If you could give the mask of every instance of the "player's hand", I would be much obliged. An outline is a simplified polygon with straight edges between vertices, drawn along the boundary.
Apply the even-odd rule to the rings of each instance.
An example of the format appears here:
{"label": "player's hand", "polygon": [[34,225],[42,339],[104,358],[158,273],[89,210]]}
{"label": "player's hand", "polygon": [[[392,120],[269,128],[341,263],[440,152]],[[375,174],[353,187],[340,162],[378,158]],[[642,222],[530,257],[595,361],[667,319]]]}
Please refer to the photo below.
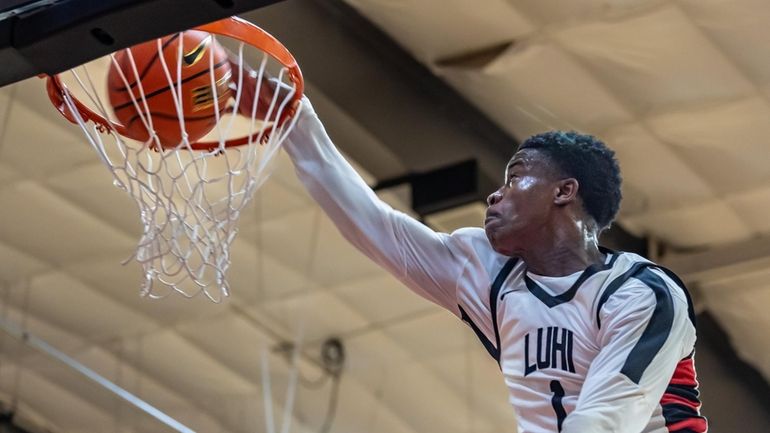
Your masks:
{"label": "player's hand", "polygon": [[[265,119],[268,114],[274,115],[278,107],[289,92],[288,86],[282,85],[276,79],[271,77],[265,72],[260,80],[258,73],[251,68],[245,61],[240,65],[237,57],[230,55],[229,60],[233,76],[231,82],[231,88],[235,97],[238,84],[241,79],[241,92],[237,107],[233,107],[235,111],[242,115],[250,118],[254,109],[254,104],[256,99],[256,119]],[[274,97],[277,88],[279,93],[276,104],[272,113],[267,112]]]}

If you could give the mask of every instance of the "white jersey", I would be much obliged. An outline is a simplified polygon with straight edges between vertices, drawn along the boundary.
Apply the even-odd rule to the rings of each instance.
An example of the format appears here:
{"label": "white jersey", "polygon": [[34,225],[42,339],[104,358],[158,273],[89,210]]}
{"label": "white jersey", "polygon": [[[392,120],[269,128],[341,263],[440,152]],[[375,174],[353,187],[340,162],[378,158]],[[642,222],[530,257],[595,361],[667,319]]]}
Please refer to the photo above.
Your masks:
{"label": "white jersey", "polygon": [[706,432],[706,420],[700,416],[693,357],[696,336],[691,305],[684,288],[660,268],[636,254],[607,252],[607,262],[566,277],[544,277],[527,272],[524,262],[494,252],[482,228],[463,228],[451,234],[438,233],[382,202],[335,148],[306,99],[297,125],[284,146],[292,160],[300,180],[350,242],[418,294],[447,309],[470,326],[489,353],[498,361],[518,420],[519,433],[662,433],[666,432],[697,433]]}

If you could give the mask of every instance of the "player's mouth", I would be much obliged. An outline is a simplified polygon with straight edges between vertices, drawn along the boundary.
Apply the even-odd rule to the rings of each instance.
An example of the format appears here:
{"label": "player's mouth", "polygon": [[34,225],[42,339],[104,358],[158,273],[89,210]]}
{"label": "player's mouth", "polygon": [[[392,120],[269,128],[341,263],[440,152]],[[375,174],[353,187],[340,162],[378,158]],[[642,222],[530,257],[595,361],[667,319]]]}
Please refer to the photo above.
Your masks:
{"label": "player's mouth", "polygon": [[486,217],[484,221],[484,226],[488,225],[492,222],[498,219],[499,219],[499,214],[498,214],[494,212],[489,212],[488,210]]}

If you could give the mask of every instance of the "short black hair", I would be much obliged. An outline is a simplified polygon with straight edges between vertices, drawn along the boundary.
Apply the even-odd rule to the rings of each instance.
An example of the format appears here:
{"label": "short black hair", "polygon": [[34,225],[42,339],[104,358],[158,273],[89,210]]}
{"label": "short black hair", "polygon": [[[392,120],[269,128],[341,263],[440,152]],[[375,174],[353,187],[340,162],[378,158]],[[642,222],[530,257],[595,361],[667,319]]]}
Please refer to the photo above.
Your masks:
{"label": "short black hair", "polygon": [[579,184],[578,194],[582,199],[585,210],[595,221],[601,230],[610,226],[617,214],[622,197],[621,188],[622,180],[619,165],[615,157],[615,153],[600,140],[593,136],[572,131],[551,131],[530,136],[520,145],[518,149],[535,149],[542,152],[554,162],[561,170],[563,174],[576,179]]}

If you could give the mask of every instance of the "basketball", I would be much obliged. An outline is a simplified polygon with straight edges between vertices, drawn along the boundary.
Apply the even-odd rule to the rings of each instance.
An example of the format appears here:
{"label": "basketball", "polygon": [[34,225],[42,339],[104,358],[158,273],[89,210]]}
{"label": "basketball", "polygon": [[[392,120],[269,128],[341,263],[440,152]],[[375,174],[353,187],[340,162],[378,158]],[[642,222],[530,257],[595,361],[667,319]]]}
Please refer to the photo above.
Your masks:
{"label": "basketball", "polygon": [[[232,72],[225,49],[220,45],[211,34],[201,31],[192,30],[160,38],[160,49],[156,40],[140,44],[118,52],[110,67],[107,80],[109,100],[117,119],[126,128],[126,135],[135,140],[145,141],[151,138],[143,118],[157,134],[160,145],[164,148],[175,148],[182,140],[183,133],[179,119],[179,112],[174,100],[179,94],[181,104],[179,108],[184,119],[184,127],[190,143],[194,143],[206,135],[216,125],[216,108],[222,113],[231,94],[229,86]],[[210,70],[211,55],[213,58],[213,80]],[[181,42],[181,74],[179,67]],[[142,92],[146,100],[146,107],[142,100]],[[161,57],[165,62],[168,73],[164,67]]]}

